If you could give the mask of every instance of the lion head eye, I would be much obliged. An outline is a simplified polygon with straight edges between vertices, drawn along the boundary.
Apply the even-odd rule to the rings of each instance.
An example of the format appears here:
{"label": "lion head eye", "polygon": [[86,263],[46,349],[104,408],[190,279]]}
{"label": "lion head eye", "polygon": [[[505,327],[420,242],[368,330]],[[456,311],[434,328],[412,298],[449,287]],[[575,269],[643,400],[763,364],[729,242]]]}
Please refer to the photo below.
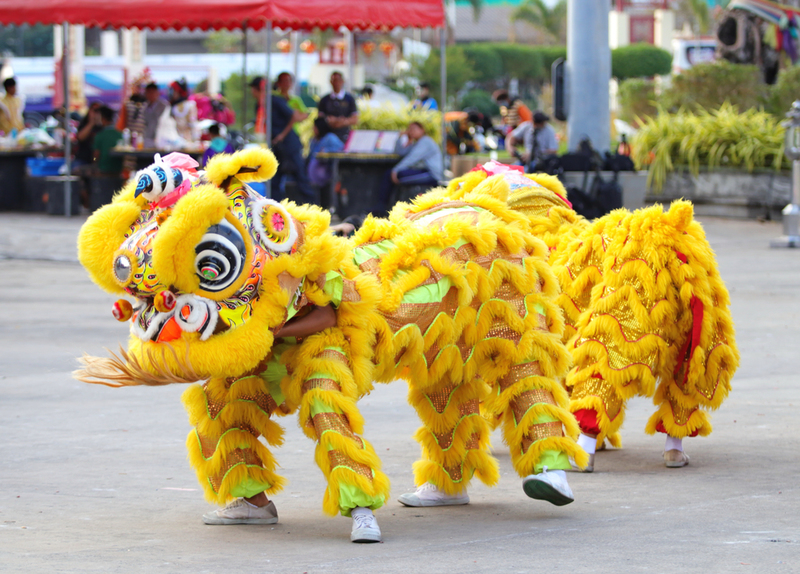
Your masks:
{"label": "lion head eye", "polygon": [[195,271],[200,280],[201,289],[214,292],[223,290],[232,284],[242,273],[246,256],[246,248],[245,243],[238,230],[231,224],[223,220],[219,224],[211,226],[196,247]]}
{"label": "lion head eye", "polygon": [[114,259],[113,270],[114,275],[117,280],[122,283],[127,283],[131,276],[133,265],[130,259],[127,255],[123,254]]}

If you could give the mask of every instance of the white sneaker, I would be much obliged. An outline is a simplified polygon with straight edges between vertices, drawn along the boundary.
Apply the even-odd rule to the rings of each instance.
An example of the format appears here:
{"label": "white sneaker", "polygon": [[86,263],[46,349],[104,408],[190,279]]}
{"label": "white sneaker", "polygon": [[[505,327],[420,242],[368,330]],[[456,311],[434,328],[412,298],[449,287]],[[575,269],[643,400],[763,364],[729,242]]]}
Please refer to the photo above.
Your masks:
{"label": "white sneaker", "polygon": [[357,543],[373,543],[382,541],[381,532],[376,519],[371,509],[361,507],[357,507],[351,511],[352,522],[351,541]]}
{"label": "white sneaker", "polygon": [[278,516],[276,508],[272,500],[265,507],[259,507],[251,504],[242,499],[236,499],[223,508],[208,513],[203,516],[203,522],[208,525],[254,524],[274,524],[278,522]]}
{"label": "white sneaker", "polygon": [[533,474],[528,476],[523,479],[523,489],[527,496],[536,499],[545,500],[555,505],[560,506],[568,504],[574,501],[574,496],[570,488],[566,478],[566,474],[563,470],[559,470],[548,472],[546,465],[541,474]]}
{"label": "white sneaker", "polygon": [[399,497],[398,501],[407,506],[414,507],[426,507],[456,505],[464,505],[469,503],[469,497],[465,489],[455,495],[449,495],[443,491],[439,490],[437,486],[431,483],[426,483],[421,486],[413,493],[404,494]]}

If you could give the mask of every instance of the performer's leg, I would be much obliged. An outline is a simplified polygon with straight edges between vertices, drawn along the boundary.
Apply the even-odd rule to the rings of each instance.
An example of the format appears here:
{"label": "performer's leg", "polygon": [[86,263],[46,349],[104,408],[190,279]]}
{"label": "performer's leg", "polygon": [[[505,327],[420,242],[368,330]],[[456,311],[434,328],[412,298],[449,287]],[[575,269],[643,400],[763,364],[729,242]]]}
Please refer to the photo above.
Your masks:
{"label": "performer's leg", "polygon": [[290,369],[290,379],[286,379],[284,385],[291,402],[298,401],[300,406],[300,423],[306,435],[317,440],[315,458],[328,482],[323,504],[324,511],[332,515],[338,512],[354,519],[351,540],[361,542],[380,542],[380,531],[371,511],[383,506],[389,491],[389,480],[380,470],[380,460],[371,445],[359,435],[363,430],[363,420],[356,406],[357,392],[345,350],[347,343],[339,329],[329,329],[311,337],[285,357]]}
{"label": "performer's leg", "polygon": [[[573,457],[582,467],[587,457],[571,437],[578,435],[578,426],[568,409],[569,397],[559,382],[564,375],[568,362],[568,354],[560,340],[563,324],[553,299],[553,276],[540,260],[531,257],[525,259],[526,282],[518,281],[517,268],[507,267],[491,299],[482,305],[478,325],[479,337],[487,326],[486,338],[479,343],[474,353],[478,362],[483,364],[479,369],[492,383],[492,391],[484,406],[487,416],[502,418],[504,439],[510,448],[512,462],[519,475],[525,478],[523,484],[526,494],[561,505],[573,501],[564,471],[570,468],[569,458]],[[531,284],[537,287],[534,293],[529,292]]]}
{"label": "performer's leg", "polygon": [[409,383],[409,402],[415,407],[424,425],[414,434],[422,449],[421,459],[414,463],[415,482],[419,488],[416,493],[404,494],[398,500],[408,506],[433,506],[467,504],[469,500],[466,490],[473,474],[477,473],[481,480],[491,485],[498,479],[497,463],[488,453],[490,431],[487,422],[480,414],[479,402],[485,392],[485,383],[478,377],[455,384],[447,376],[423,389],[416,388],[413,381]]}
{"label": "performer's leg", "polygon": [[276,462],[270,451],[257,437],[262,436],[271,447],[282,443],[282,428],[269,417],[286,406],[279,385],[259,376],[247,376],[237,379],[212,379],[205,384],[192,386],[183,394],[183,400],[195,429],[188,435],[187,444],[190,461],[209,501],[221,504],[233,498],[240,497],[224,508],[203,516],[206,524],[235,524],[242,523],[261,524],[278,522],[277,511],[265,495],[280,491],[284,480],[275,473]]}

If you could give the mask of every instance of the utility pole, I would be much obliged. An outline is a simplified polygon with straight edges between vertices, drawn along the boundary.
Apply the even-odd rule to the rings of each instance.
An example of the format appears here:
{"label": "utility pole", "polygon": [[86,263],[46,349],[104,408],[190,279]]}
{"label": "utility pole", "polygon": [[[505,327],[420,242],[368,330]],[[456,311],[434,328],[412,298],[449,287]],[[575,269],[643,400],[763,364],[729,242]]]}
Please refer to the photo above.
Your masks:
{"label": "utility pole", "polygon": [[609,84],[611,75],[611,57],[609,45],[609,16],[610,2],[601,0],[568,0],[567,25],[567,51],[566,74],[567,113],[568,119],[567,132],[570,150],[575,150],[582,139],[588,137],[595,149],[602,153],[609,150],[610,142]]}

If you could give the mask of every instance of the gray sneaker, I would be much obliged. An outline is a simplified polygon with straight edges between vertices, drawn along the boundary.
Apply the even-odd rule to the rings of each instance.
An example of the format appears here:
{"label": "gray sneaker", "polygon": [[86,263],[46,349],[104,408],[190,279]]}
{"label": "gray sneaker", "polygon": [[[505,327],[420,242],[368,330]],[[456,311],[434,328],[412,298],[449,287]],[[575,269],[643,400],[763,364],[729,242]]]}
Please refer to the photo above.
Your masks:
{"label": "gray sneaker", "polygon": [[256,524],[274,524],[278,522],[278,514],[274,504],[271,500],[265,507],[257,507],[248,503],[242,499],[236,499],[224,507],[203,515],[203,522],[208,525]]}
{"label": "gray sneaker", "polygon": [[523,489],[527,496],[536,499],[545,500],[555,505],[560,506],[568,504],[574,501],[574,496],[566,479],[566,475],[563,470],[559,470],[548,472],[545,466],[542,473],[529,475],[523,479]]}
{"label": "gray sneaker", "polygon": [[381,532],[374,515],[370,509],[358,507],[351,512],[352,522],[351,541],[357,543],[372,543],[381,542],[382,539]]}
{"label": "gray sneaker", "polygon": [[665,462],[666,468],[680,468],[689,464],[689,456],[682,451],[675,449],[664,451],[663,455]]}
{"label": "gray sneaker", "polygon": [[414,493],[408,493],[401,495],[398,499],[403,505],[411,507],[428,507],[454,505],[464,505],[469,503],[469,497],[465,489],[455,495],[450,495],[441,490],[435,485],[431,483],[425,483],[418,488]]}

